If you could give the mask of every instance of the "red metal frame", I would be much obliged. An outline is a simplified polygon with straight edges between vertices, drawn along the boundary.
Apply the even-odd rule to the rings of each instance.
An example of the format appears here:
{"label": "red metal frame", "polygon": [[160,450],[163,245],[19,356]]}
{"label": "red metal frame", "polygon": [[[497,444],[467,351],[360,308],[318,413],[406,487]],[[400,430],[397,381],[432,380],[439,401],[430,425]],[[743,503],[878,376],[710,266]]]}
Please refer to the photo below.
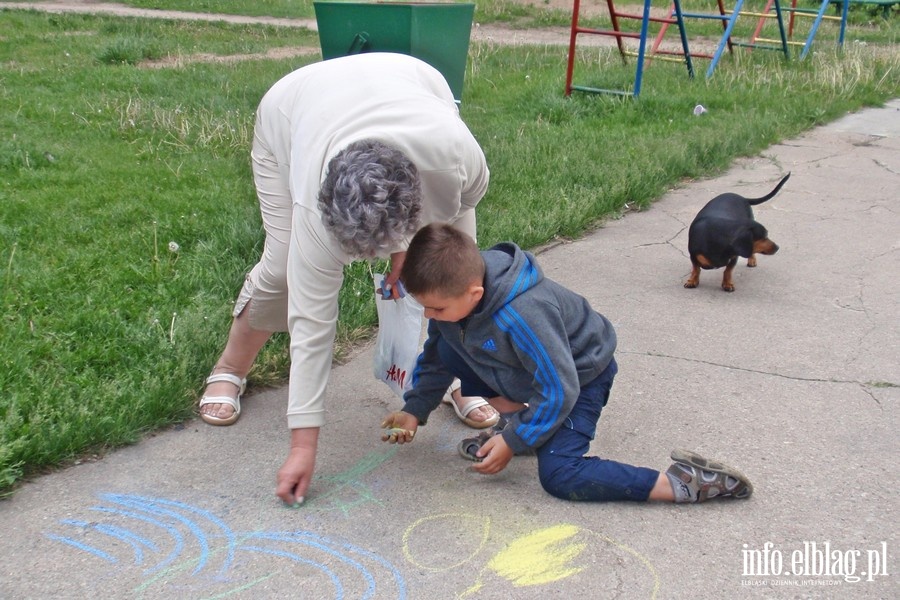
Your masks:
{"label": "red metal frame", "polygon": [[[645,57],[643,51],[646,35],[648,22],[662,23],[664,30],[671,24],[679,25],[679,19],[673,16],[667,17],[654,17],[649,14],[649,0],[646,0],[645,9],[646,14],[635,14],[618,11],[614,4],[614,0],[606,0],[612,27],[612,31],[579,26],[580,10],[580,0],[574,0],[570,37],[569,51],[567,65],[565,95],[569,96],[574,88],[572,82],[575,58],[576,41],[577,35],[582,34],[605,35],[614,37],[624,63],[627,51],[622,41],[623,38],[642,40],[641,49],[639,55],[634,96],[639,95],[642,69],[644,59],[649,60],[652,54],[673,55],[683,57],[687,65],[689,75],[693,77],[693,70],[690,60],[690,54],[687,47],[687,40],[683,28],[683,21],[680,25],[683,51],[659,50],[659,41],[655,44],[651,53]],[[621,31],[619,19],[637,20],[642,22],[642,28],[640,32]]]}

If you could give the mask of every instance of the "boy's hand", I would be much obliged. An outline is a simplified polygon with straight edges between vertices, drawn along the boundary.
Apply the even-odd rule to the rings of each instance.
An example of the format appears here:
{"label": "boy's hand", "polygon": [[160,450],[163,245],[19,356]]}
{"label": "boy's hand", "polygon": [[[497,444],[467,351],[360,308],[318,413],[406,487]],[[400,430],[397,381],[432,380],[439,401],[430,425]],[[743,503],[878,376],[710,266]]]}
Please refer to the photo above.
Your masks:
{"label": "boy's hand", "polygon": [[398,411],[389,414],[382,422],[381,427],[386,430],[381,437],[381,440],[392,444],[396,443],[401,444],[412,442],[418,427],[418,418],[408,413],[402,411]]}
{"label": "boy's hand", "polygon": [[475,463],[471,468],[480,473],[485,474],[496,474],[503,470],[511,460],[514,454],[501,435],[497,434],[486,441],[476,454],[481,459],[481,462]]}

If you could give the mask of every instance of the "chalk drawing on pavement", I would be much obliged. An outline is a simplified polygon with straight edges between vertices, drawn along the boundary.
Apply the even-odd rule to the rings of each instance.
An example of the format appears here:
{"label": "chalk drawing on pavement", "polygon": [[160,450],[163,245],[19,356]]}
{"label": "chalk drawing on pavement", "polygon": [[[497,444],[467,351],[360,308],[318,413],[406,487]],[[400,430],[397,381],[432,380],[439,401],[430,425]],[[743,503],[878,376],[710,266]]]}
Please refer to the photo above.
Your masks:
{"label": "chalk drawing on pavement", "polygon": [[[314,590],[317,598],[406,598],[408,584],[400,570],[376,551],[309,531],[234,531],[224,520],[209,511],[184,503],[162,498],[108,493],[99,495],[100,503],[88,508],[97,518],[67,518],[59,520],[55,529],[44,536],[90,558],[100,567],[100,578],[128,576],[137,597],[180,591],[210,597],[222,597],[254,588],[278,576],[288,576],[292,585],[301,580],[306,590]],[[528,587],[539,593],[564,580],[589,596],[607,589],[618,589],[630,597],[656,599],[661,584],[654,565],[639,552],[617,540],[578,525],[561,523],[518,534],[493,526],[490,517],[467,513],[443,513],[422,517],[383,541],[393,550],[400,543],[406,561],[416,568],[419,583],[425,573],[445,573],[458,568],[456,597],[471,599],[486,596],[515,596]],[[364,461],[348,472],[368,472],[373,464]],[[489,549],[490,542],[503,544],[500,549]]]}
{"label": "chalk drawing on pavement", "polygon": [[347,515],[352,508],[368,503],[381,505],[382,501],[375,496],[370,487],[362,482],[362,478],[370,473],[394,456],[398,450],[397,446],[392,446],[385,450],[378,452],[372,452],[363,457],[347,471],[334,474],[326,474],[318,476],[315,482],[316,490],[302,507],[305,513],[313,512],[340,511]]}
{"label": "chalk drawing on pavement", "polygon": [[[629,597],[640,597],[644,594],[655,600],[660,585],[657,573],[651,562],[642,555],[626,545],[606,536],[572,524],[559,524],[530,532],[515,539],[491,558],[479,574],[475,583],[457,597],[461,598],[475,597],[486,588],[494,588],[500,585],[510,585],[514,588],[546,585],[576,576],[583,572],[596,584],[605,577],[616,582],[618,588],[629,587]],[[649,573],[650,579],[645,576],[633,578],[634,566]],[[579,585],[579,589],[587,596],[592,596],[588,587]],[[597,556],[604,556],[608,562],[596,563]],[[625,577],[615,571],[628,573]]]}
{"label": "chalk drawing on pavement", "polygon": [[365,548],[306,531],[272,532],[259,531],[235,532],[220,518],[206,510],[172,500],[120,494],[100,494],[101,503],[89,509],[101,518],[94,520],[66,518],[59,521],[59,531],[45,533],[47,538],[85,553],[112,570],[139,569],[135,591],[138,596],[160,588],[192,590],[211,596],[227,595],[254,587],[278,575],[289,567],[294,578],[302,577],[306,589],[320,590],[319,597],[372,599],[376,597],[407,598],[407,585],[401,574],[388,560]]}
{"label": "chalk drawing on pavement", "polygon": [[[403,534],[403,551],[407,560],[420,569],[437,572],[450,570],[469,562],[479,554],[487,542],[490,532],[490,517],[461,513],[447,513],[420,518],[408,527]],[[452,541],[446,534],[436,537],[433,533],[438,531],[443,532],[454,532],[456,538]],[[435,544],[434,539],[441,539],[440,545]]]}

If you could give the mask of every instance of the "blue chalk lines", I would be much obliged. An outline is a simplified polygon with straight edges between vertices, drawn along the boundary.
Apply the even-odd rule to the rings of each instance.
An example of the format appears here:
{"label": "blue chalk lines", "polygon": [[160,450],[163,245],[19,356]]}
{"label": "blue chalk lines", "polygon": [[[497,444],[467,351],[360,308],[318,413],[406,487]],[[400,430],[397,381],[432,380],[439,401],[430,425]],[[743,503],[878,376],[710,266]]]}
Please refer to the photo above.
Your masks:
{"label": "blue chalk lines", "polygon": [[93,556],[115,569],[140,568],[136,592],[139,596],[159,584],[194,589],[210,596],[226,595],[250,588],[284,572],[290,566],[292,574],[303,579],[305,586],[315,585],[324,592],[317,597],[350,598],[407,598],[406,584],[398,570],[388,561],[368,550],[305,531],[281,532],[235,532],[221,519],[208,511],[187,504],[166,499],[120,494],[100,494],[101,503],[88,509],[103,516],[103,522],[73,519],[59,520],[63,533],[45,533],[46,537]]}

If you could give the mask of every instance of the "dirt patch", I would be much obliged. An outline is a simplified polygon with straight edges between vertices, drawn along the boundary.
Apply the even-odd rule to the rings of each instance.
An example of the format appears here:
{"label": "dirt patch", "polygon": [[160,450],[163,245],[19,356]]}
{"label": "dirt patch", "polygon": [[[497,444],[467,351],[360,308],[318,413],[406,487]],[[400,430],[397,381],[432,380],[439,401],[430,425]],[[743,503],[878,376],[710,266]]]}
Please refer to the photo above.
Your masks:
{"label": "dirt patch", "polygon": [[[261,24],[317,30],[316,19],[294,19],[156,10],[136,8],[121,4],[94,0],[53,0],[39,3],[19,2],[5,2],[0,6],[10,8],[32,9],[52,13],[106,14],[118,16],[182,20],[193,20],[242,24]],[[472,29],[471,41],[509,45],[541,45],[568,46],[570,39],[570,27],[522,28],[500,24],[483,25],[475,23]],[[229,63],[267,58],[285,58],[313,54],[319,51],[319,47],[291,47],[274,49],[265,53],[224,56],[205,54],[173,57],[142,63],[141,66],[152,68],[174,67],[197,62]],[[554,9],[570,14],[572,10],[571,0],[518,0],[521,4],[541,9]],[[617,43],[613,36],[580,34],[577,39],[578,47],[613,47]],[[596,0],[590,0],[581,3],[580,15],[585,18],[609,14],[607,3]],[[640,14],[643,6],[634,4],[615,5],[617,12]],[[667,49],[677,36],[673,30],[666,38]],[[654,16],[665,16],[666,8],[654,9]]]}
{"label": "dirt patch", "polygon": [[[25,2],[4,2],[0,7],[30,9],[53,13],[107,14],[121,16],[167,19],[180,19],[223,22],[239,24],[263,24],[288,27],[295,27],[317,30],[316,19],[293,19],[269,17],[252,17],[233,15],[157,10],[136,8],[121,4],[94,0],[53,0],[46,2],[35,3]],[[482,25],[475,23],[473,27],[472,39],[476,41],[489,40],[496,43],[565,45],[569,43],[570,27],[529,28],[525,29],[500,24]],[[572,7],[571,0],[517,0],[524,5],[542,9],[555,9],[571,15]],[[585,17],[608,14],[607,3],[594,1],[582,3],[580,14]],[[639,14],[643,7],[638,5],[617,6],[618,11]],[[665,9],[658,9],[661,15],[666,13]]]}
{"label": "dirt patch", "polygon": [[270,17],[251,17],[236,15],[202,13],[159,10],[135,8],[121,4],[89,0],[53,0],[46,2],[35,3],[25,2],[5,2],[0,4],[0,8],[9,8],[28,9],[57,14],[69,13],[90,14],[102,14],[129,17],[137,17],[163,19],[220,22],[239,24],[262,24],[291,27],[303,27],[315,30],[315,21],[308,19],[290,19]]}
{"label": "dirt patch", "polygon": [[140,62],[137,66],[145,68],[175,68],[194,63],[210,63],[229,64],[251,60],[292,58],[311,55],[319,53],[319,48],[313,47],[282,47],[270,49],[264,53],[227,55],[216,55],[204,53],[182,56],[170,56],[165,58]]}
{"label": "dirt patch", "polygon": [[[571,16],[574,4],[572,0],[509,0],[512,2],[539,10],[554,10]],[[580,18],[592,18],[609,14],[608,3],[602,0],[581,0],[579,14]],[[643,5],[639,3],[629,2],[614,3],[616,13],[622,14],[641,15],[643,10]],[[664,7],[651,7],[651,16],[656,17],[666,17],[669,11],[668,4]]]}

